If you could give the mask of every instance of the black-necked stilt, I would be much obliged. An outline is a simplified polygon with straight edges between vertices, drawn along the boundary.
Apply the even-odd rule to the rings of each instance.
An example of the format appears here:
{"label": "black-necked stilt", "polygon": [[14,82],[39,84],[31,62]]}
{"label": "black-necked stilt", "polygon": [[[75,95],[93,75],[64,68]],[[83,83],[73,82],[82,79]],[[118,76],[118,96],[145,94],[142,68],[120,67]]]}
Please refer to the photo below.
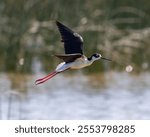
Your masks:
{"label": "black-necked stilt", "polygon": [[57,21],[56,20],[56,24],[58,28],[61,35],[62,40],[60,41],[64,42],[64,44],[65,54],[56,54],[55,56],[63,60],[65,62],[60,63],[56,68],[55,71],[54,71],[46,76],[35,81],[36,85],[39,84],[40,84],[55,76],[57,74],[69,69],[80,69],[86,67],[90,65],[95,61],[101,59],[107,60],[110,61],[112,60],[102,57],[101,54],[97,54],[99,53],[94,54],[90,57],[88,58],[84,55],[83,54],[83,38],[77,33],[73,31],[72,30],[61,23]]}

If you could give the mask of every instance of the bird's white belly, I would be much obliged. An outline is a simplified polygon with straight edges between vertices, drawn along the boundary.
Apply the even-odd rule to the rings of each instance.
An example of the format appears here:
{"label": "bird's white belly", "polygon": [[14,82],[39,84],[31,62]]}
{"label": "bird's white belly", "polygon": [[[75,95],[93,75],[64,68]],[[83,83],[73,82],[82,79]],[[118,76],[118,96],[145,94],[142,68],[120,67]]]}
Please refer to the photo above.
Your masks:
{"label": "bird's white belly", "polygon": [[88,64],[90,63],[85,60],[79,60],[81,59],[77,60],[74,62],[70,63],[70,68],[73,69],[80,69],[90,65],[92,63]]}
{"label": "bird's white belly", "polygon": [[78,59],[77,59],[73,62],[67,63],[63,62],[58,65],[56,69],[57,72],[61,72],[65,70],[70,68],[71,69],[80,69],[88,66],[92,64],[92,62],[90,62],[86,59],[82,59],[80,58]]}

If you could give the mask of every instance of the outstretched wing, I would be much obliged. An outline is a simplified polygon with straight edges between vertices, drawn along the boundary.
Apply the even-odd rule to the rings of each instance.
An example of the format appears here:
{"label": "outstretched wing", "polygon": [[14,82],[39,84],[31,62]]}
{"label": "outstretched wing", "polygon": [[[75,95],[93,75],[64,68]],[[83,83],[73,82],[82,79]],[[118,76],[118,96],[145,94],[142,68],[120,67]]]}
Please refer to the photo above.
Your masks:
{"label": "outstretched wing", "polygon": [[72,30],[61,23],[57,21],[56,22],[56,23],[58,27],[59,31],[61,35],[62,40],[60,41],[64,42],[65,55],[66,54],[73,54],[78,53],[83,54],[83,39],[79,34],[72,31]]}
{"label": "outstretched wing", "polygon": [[65,60],[63,61],[67,63],[72,62],[78,58],[79,58],[83,55],[79,53],[77,54],[64,54],[66,55],[62,54],[56,54],[55,56],[63,60]]}

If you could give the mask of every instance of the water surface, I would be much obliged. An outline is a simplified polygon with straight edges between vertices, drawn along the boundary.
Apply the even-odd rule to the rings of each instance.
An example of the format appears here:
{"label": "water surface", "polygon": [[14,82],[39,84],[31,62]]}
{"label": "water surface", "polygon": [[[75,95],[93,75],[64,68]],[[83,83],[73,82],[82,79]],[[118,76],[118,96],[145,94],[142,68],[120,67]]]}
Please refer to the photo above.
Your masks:
{"label": "water surface", "polygon": [[29,76],[8,75],[1,73],[0,76],[0,119],[46,119],[44,120],[52,119],[56,120],[59,119],[72,120],[77,119],[81,120],[85,119],[88,120],[92,119],[96,120],[107,119],[150,119],[150,80],[150,73],[144,73],[137,75],[129,75],[128,73],[110,72],[106,73],[102,75],[98,74],[89,76],[86,76],[79,72],[71,75],[66,74],[57,76],[48,82],[38,86],[34,85],[34,80],[44,75],[42,73],[37,75]]}

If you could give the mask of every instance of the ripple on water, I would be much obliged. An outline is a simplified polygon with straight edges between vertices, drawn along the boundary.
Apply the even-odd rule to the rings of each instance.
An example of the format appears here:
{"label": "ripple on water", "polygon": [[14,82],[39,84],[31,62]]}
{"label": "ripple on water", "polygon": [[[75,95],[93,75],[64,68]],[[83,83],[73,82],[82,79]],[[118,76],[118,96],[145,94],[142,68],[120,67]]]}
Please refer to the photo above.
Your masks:
{"label": "ripple on water", "polygon": [[[8,93],[13,91],[17,92],[17,90],[11,88],[11,83],[9,79],[3,74],[1,74],[0,81],[2,88],[0,89],[1,97],[0,103],[1,105],[0,114],[1,112],[1,119],[8,119],[8,111],[10,114],[10,119],[150,119],[150,111],[149,109],[150,103],[149,99],[150,95],[150,85],[148,81],[150,81],[150,74],[143,74],[136,76],[131,76],[126,73],[106,73],[103,79],[105,86],[98,85],[97,87],[93,87],[93,83],[89,80],[90,77],[79,74],[73,76],[59,75],[52,80],[42,85],[36,86],[34,84],[34,80],[38,77],[34,77],[26,83],[26,92],[23,94],[18,92],[20,96],[14,97],[10,100],[9,95],[4,94],[3,90],[7,91]],[[92,82],[99,80],[98,77],[100,75],[96,75],[96,76],[92,78]],[[15,108],[15,112],[14,114],[13,108]],[[12,110],[8,110],[9,107]],[[11,104],[11,107],[8,106]],[[10,104],[7,102],[11,102]]]}

